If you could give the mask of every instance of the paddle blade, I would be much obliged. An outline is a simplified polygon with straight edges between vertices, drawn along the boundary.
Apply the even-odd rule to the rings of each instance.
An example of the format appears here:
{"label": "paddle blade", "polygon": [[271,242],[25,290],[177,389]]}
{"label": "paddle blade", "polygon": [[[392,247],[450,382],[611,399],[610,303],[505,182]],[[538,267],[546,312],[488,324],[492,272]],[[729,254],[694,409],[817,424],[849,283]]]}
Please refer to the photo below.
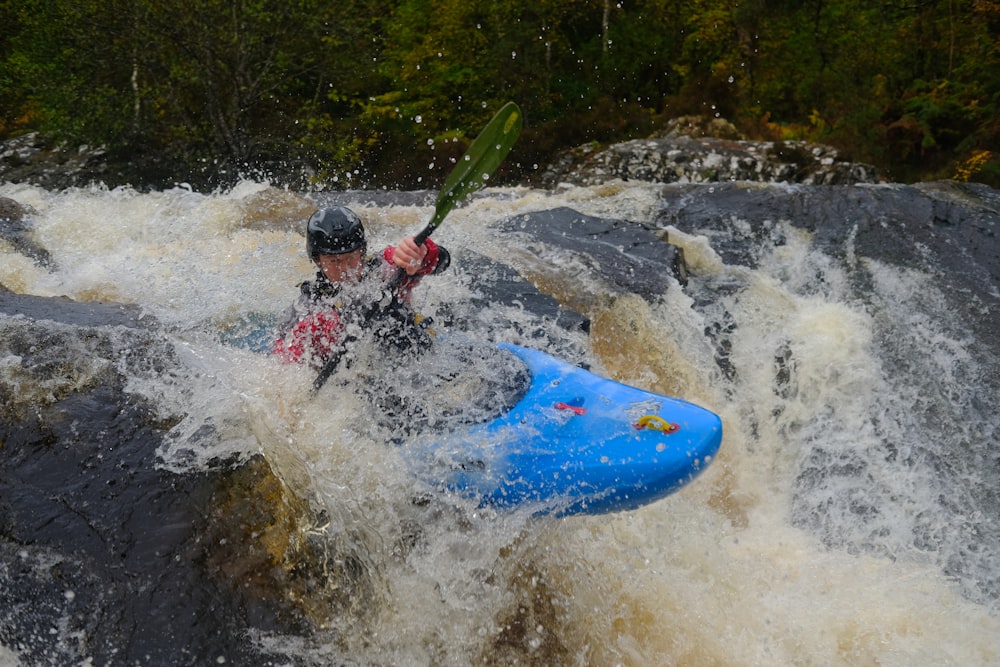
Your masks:
{"label": "paddle blade", "polygon": [[508,102],[495,115],[472,143],[449,175],[437,197],[434,214],[430,222],[420,235],[421,241],[431,234],[456,204],[470,193],[483,187],[506,157],[519,135],[524,121],[517,103]]}

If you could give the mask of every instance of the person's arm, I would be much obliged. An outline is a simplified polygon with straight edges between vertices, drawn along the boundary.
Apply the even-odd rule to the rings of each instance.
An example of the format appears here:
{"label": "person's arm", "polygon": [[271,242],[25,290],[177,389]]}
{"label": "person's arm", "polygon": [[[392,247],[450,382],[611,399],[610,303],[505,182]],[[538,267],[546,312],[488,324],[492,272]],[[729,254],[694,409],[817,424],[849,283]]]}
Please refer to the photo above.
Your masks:
{"label": "person's arm", "polygon": [[413,237],[405,237],[394,247],[385,248],[384,255],[385,259],[391,264],[406,271],[408,276],[423,276],[434,272],[437,267],[440,253],[438,245],[432,239],[427,239],[423,245],[417,246]]}
{"label": "person's arm", "polygon": [[439,246],[432,240],[428,238],[423,245],[417,246],[412,237],[406,237],[394,247],[387,247],[383,252],[383,257],[390,266],[402,269],[407,273],[407,277],[401,281],[397,291],[402,298],[408,300],[413,288],[419,283],[420,279],[424,276],[444,270],[450,262],[450,255],[443,247]]}

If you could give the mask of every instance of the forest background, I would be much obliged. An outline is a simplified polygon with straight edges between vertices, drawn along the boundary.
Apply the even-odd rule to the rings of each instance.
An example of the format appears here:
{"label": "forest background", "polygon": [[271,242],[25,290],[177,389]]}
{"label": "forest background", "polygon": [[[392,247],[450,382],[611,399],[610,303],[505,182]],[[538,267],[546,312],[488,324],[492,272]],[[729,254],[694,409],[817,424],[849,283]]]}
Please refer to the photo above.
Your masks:
{"label": "forest background", "polygon": [[1000,185],[1000,2],[985,0],[627,0],[119,0],[0,0],[0,140],[34,132],[61,146],[99,146],[111,160],[133,161],[147,184],[178,182],[178,176],[204,187],[226,185],[242,174],[281,181],[296,173],[314,187],[383,187],[405,189],[437,187],[468,143],[503,102],[517,100],[525,114],[525,130],[497,180],[528,183],[562,151],[590,142],[606,143],[653,135],[671,119],[685,115],[727,118],[749,139],[802,140],[833,145],[852,160],[874,164],[886,180],[902,182],[950,178]]}

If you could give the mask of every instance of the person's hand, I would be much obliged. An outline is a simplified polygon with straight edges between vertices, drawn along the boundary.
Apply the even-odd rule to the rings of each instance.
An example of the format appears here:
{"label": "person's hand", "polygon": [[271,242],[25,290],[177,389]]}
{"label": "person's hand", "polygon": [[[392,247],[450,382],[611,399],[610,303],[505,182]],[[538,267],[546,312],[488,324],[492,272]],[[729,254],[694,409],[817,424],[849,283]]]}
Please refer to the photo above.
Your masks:
{"label": "person's hand", "polygon": [[400,241],[396,247],[393,256],[393,263],[398,267],[404,270],[409,275],[414,275],[422,266],[423,260],[427,253],[427,247],[424,245],[418,246],[412,237],[406,237]]}

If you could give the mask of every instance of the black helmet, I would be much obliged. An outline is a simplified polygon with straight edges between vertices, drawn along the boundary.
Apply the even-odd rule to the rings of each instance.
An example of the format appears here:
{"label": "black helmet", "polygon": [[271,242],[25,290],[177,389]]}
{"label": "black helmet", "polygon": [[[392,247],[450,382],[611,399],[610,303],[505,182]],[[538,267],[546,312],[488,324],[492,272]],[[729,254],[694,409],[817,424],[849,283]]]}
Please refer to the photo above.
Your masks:
{"label": "black helmet", "polygon": [[342,254],[366,247],[365,232],[360,218],[348,208],[339,206],[317,210],[308,220],[306,233],[307,253],[314,261],[319,254]]}

